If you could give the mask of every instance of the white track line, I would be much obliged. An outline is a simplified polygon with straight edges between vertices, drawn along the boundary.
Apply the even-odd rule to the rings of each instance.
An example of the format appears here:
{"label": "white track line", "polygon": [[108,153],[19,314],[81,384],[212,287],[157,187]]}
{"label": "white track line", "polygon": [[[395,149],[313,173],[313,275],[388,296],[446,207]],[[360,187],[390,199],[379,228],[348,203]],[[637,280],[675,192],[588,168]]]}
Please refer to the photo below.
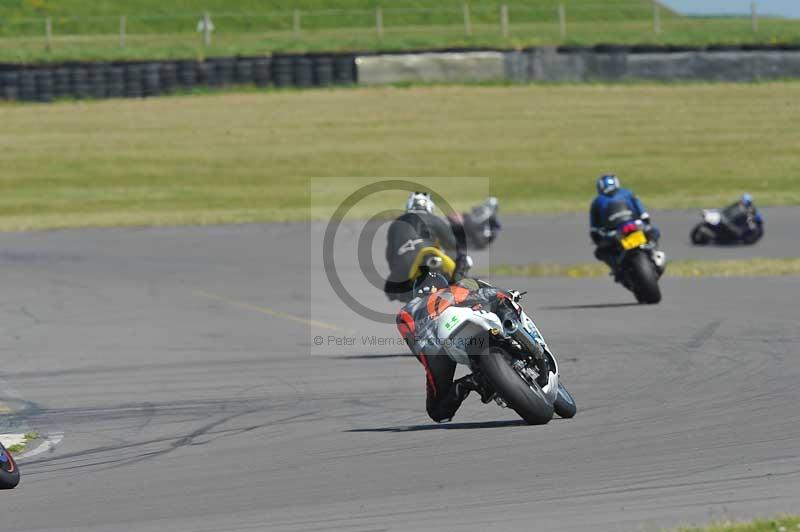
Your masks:
{"label": "white track line", "polygon": [[64,434],[61,430],[47,435],[42,443],[38,446],[30,451],[21,453],[16,459],[25,459],[33,457],[48,451],[52,451],[64,438]]}

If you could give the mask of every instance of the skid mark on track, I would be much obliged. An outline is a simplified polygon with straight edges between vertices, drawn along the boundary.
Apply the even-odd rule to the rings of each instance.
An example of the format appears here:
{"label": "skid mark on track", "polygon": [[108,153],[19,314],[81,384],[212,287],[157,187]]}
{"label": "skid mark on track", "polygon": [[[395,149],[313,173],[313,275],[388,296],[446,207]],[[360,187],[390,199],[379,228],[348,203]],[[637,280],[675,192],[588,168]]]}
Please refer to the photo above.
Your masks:
{"label": "skid mark on track", "polygon": [[347,331],[335,325],[315,320],[311,320],[261,306],[235,300],[221,296],[202,290],[193,290],[194,294],[207,298],[223,302],[236,307],[248,309],[259,313],[300,323],[314,327],[343,332]]}
{"label": "skid mark on track", "polygon": [[712,337],[719,327],[723,320],[716,320],[707,324],[700,330],[691,336],[688,341],[684,345],[685,350],[695,350],[699,349]]}

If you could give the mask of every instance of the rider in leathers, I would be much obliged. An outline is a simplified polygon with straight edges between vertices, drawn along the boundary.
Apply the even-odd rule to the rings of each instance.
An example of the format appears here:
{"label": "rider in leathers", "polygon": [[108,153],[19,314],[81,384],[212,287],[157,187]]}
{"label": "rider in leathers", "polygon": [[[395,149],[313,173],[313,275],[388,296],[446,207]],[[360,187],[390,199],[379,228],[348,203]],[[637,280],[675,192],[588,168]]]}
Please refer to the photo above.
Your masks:
{"label": "rider in leathers", "polygon": [[388,229],[386,256],[390,271],[383,290],[391,301],[397,299],[406,302],[411,299],[414,280],[408,278],[408,272],[417,255],[418,250],[426,246],[433,245],[455,256],[456,269],[453,281],[461,280],[468,267],[467,242],[462,217],[454,216],[448,219],[449,223],[434,214],[435,206],[429,194],[421,192],[413,192],[406,203],[406,212],[393,222]]}
{"label": "rider in leathers", "polygon": [[757,220],[760,218],[758,211],[753,202],[753,197],[749,194],[744,194],[739,200],[721,211],[721,219],[720,223],[734,239],[742,239],[748,232],[753,230]]}
{"label": "rider in leathers", "polygon": [[428,415],[437,423],[449,421],[471,391],[477,391],[485,403],[492,399],[472,374],[453,381],[456,363],[444,353],[436,334],[437,319],[445,309],[452,305],[478,309],[482,308],[501,316],[514,311],[509,300],[519,300],[519,292],[505,291],[490,287],[480,287],[476,281],[469,278],[450,286],[445,277],[438,273],[429,273],[414,286],[416,297],[401,309],[397,317],[397,328],[412,352],[425,368],[427,396],[426,407]]}
{"label": "rider in leathers", "polygon": [[660,230],[651,223],[650,216],[639,198],[629,190],[621,188],[619,178],[611,173],[600,177],[596,183],[598,194],[592,202],[590,210],[590,237],[596,245],[595,255],[597,259],[607,263],[613,272],[616,267],[616,241],[605,237],[602,232],[610,221],[608,212],[612,202],[623,202],[630,211],[633,217],[640,219],[646,224],[644,229],[649,241],[657,243],[660,238]]}

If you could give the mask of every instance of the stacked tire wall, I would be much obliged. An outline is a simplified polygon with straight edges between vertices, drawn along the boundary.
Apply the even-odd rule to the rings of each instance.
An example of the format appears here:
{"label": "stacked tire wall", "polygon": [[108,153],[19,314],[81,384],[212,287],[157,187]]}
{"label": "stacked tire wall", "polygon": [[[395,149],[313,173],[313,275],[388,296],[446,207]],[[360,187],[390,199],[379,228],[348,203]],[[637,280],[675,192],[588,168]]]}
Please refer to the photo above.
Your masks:
{"label": "stacked tire wall", "polygon": [[284,55],[249,57],[215,57],[200,61],[165,61],[102,63],[73,63],[37,65],[0,64],[0,99],[11,100],[49,102],[63,98],[79,99],[132,98],[152,97],[200,88],[219,88],[231,86],[284,87],[313,87],[335,85],[349,85],[358,83],[355,54],[331,54],[327,55]]}

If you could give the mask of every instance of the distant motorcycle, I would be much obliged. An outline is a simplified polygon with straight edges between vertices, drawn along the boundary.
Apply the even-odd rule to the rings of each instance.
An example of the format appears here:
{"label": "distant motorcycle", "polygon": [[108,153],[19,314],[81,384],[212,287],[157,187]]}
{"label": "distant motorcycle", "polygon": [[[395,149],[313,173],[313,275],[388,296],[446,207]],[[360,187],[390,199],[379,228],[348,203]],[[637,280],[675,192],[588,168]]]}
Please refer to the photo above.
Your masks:
{"label": "distant motorcycle", "polygon": [[729,224],[724,223],[724,215],[721,209],[703,209],[702,214],[703,221],[697,224],[692,230],[690,236],[691,242],[696,245],[705,245],[713,243],[720,244],[737,244],[742,243],[748,245],[754,244],[760,240],[764,233],[764,218],[760,212],[747,216],[742,226],[731,228]]}
{"label": "distant motorcycle", "polygon": [[577,410],[575,401],[560,380],[558,362],[537,328],[518,303],[512,302],[512,306],[500,314],[476,308],[451,306],[444,310],[436,323],[436,335],[446,354],[456,363],[468,366],[490,395],[484,402],[494,401],[501,406],[513,408],[528,424],[547,424],[555,413],[563,418],[572,418]]}
{"label": "distant motorcycle", "polygon": [[650,241],[645,230],[645,225],[642,220],[633,218],[632,213],[628,210],[621,209],[616,212],[612,212],[610,218],[612,222],[611,229],[600,230],[601,236],[615,240],[618,253],[614,274],[616,279],[633,293],[639,303],[654,304],[661,301],[661,294],[658,282],[666,267],[666,255],[661,251],[656,250],[655,243]]}
{"label": "distant motorcycle", "polygon": [[0,442],[0,489],[11,489],[17,486],[20,480],[20,473],[16,463],[12,455],[11,455]]}
{"label": "distant motorcycle", "polygon": [[472,209],[467,213],[463,215],[464,221],[464,227],[466,235],[468,247],[471,249],[484,249],[494,241],[498,235],[502,227],[497,217],[499,206],[497,198],[493,197],[489,197],[486,201]]}

